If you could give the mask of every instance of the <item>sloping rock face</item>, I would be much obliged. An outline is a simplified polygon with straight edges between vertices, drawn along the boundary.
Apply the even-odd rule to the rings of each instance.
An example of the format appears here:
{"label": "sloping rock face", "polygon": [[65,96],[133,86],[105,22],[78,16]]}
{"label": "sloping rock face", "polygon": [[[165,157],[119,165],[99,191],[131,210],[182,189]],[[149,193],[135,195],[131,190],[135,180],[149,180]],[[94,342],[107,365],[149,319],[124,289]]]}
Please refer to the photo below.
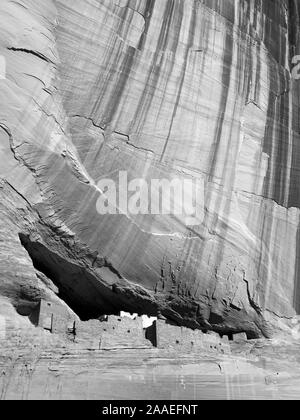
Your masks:
{"label": "sloping rock face", "polygon": [[[84,320],[122,310],[155,315],[158,311],[180,325],[226,333],[246,332],[249,337],[270,336],[275,319],[293,317],[300,308],[299,269],[300,146],[299,108],[300,82],[292,77],[293,57],[299,53],[299,2],[295,0],[73,0],[15,1],[1,0],[0,50],[2,70],[0,82],[0,139],[1,155],[0,178],[1,239],[0,294],[13,304],[22,315],[28,315],[41,296],[61,299]],[[205,217],[196,225],[190,226],[179,218],[165,215],[99,214],[98,203],[103,192],[98,185],[105,177],[117,180],[120,171],[126,171],[129,179],[200,179],[205,186],[202,201]]]}

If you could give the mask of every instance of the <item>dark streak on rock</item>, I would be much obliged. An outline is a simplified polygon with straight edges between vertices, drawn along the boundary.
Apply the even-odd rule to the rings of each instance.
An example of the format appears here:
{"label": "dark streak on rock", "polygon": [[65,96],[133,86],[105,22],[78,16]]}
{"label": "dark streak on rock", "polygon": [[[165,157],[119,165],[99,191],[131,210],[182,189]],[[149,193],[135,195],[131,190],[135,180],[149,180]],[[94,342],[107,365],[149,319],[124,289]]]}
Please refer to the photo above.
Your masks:
{"label": "dark streak on rock", "polygon": [[48,63],[55,64],[53,61],[48,58],[43,54],[39,52],[31,50],[24,48],[8,47],[7,49],[11,51],[20,52],[27,53],[25,54],[30,54]]}

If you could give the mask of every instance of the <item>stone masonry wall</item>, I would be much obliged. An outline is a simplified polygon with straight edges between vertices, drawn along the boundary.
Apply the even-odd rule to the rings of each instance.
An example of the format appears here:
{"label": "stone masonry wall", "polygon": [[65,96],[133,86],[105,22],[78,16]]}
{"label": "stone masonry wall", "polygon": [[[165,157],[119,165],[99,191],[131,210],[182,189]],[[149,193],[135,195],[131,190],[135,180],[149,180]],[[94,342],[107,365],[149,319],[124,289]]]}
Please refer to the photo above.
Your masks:
{"label": "stone masonry wall", "polygon": [[[138,316],[134,319],[118,316],[107,316],[102,319],[92,320],[84,322],[73,318],[64,307],[51,302],[41,300],[37,310],[32,314],[32,319],[37,326],[45,329],[54,334],[64,335],[64,336],[83,348],[93,350],[104,350],[126,348],[149,348],[156,347],[162,349],[177,350],[183,352],[199,352],[203,351],[225,353],[230,353],[230,348],[228,336],[221,337],[217,334],[212,332],[204,333],[199,330],[194,330],[187,328],[169,324],[164,320],[156,320],[151,327],[144,329],[142,318]],[[245,334],[236,334],[233,338],[234,341],[242,341],[247,339]]]}
{"label": "stone masonry wall", "polygon": [[151,343],[145,337],[141,318],[137,318],[133,320],[127,318],[123,318],[115,316],[109,316],[106,321],[93,320],[86,322],[76,322],[75,327],[75,342],[84,346],[88,345],[92,349],[100,349],[125,348],[152,348]]}
{"label": "stone masonry wall", "polygon": [[230,347],[228,337],[221,338],[218,334],[212,333],[206,334],[199,330],[193,330],[186,328],[168,324],[164,320],[159,320],[155,323],[156,329],[156,339],[157,347],[161,349],[172,349],[187,352],[197,352],[205,350],[212,352],[230,353]]}

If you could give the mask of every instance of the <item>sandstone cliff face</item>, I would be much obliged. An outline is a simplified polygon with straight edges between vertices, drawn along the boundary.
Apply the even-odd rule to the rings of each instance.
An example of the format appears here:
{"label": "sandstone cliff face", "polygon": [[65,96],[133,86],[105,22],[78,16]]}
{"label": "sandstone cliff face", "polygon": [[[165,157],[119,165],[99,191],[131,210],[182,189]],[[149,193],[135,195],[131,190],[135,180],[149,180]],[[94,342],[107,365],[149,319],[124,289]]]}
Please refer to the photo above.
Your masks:
{"label": "sandstone cliff face", "polygon": [[[276,318],[292,317],[299,309],[299,209],[300,205],[299,176],[300,149],[299,132],[299,82],[291,77],[293,55],[299,54],[299,17],[297,0],[47,0],[40,2],[29,0],[1,0],[0,54],[6,60],[6,77],[0,80],[0,143],[1,147],[0,186],[1,230],[0,294],[11,301],[22,315],[27,315],[41,296],[64,300],[81,318],[86,319],[121,310],[152,314],[159,310],[168,318],[182,325],[225,333],[246,331],[250,338],[273,333],[270,326]],[[205,180],[204,222],[191,228],[174,217],[136,215],[100,215],[97,211],[97,201],[101,193],[96,184],[103,178],[116,177],[119,171],[127,171],[130,179],[189,177]]]}

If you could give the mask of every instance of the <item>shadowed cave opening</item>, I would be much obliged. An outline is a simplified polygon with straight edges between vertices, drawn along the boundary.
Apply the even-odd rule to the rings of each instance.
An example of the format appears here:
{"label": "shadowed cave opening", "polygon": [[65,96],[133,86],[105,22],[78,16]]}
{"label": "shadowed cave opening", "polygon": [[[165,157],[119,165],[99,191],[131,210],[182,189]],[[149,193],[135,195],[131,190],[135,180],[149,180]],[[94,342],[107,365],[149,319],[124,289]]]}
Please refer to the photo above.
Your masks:
{"label": "shadowed cave opening", "polygon": [[[119,315],[122,311],[131,314],[136,314],[140,316],[156,317],[160,319],[162,315],[157,303],[139,294],[127,287],[122,287],[118,281],[117,273],[109,263],[105,268],[115,277],[115,281],[106,282],[100,277],[92,271],[93,265],[85,265],[65,256],[55,252],[50,249],[42,243],[31,239],[29,235],[20,233],[19,238],[22,245],[25,249],[30,257],[35,268],[39,272],[44,274],[56,287],[59,291],[57,295],[82,321],[87,321],[93,319],[98,319],[104,315]],[[249,326],[246,331],[241,329],[231,328],[218,328],[218,322],[222,323],[223,318],[219,316],[211,316],[210,321],[216,323],[211,331],[217,332],[220,336],[227,335],[232,340],[232,334],[246,332],[248,339],[260,338],[260,335],[257,329]],[[195,324],[189,324],[182,318],[182,323],[171,314],[171,316],[164,311],[166,317],[163,317],[166,323],[179,326],[185,326],[195,330]],[[208,333],[207,328],[200,328],[204,333]]]}
{"label": "shadowed cave opening", "polygon": [[71,308],[73,312],[77,314],[82,321],[86,321],[92,319],[97,319],[103,315],[118,315],[122,311],[129,313],[136,313],[140,315],[156,316],[157,312],[155,305],[143,300],[140,296],[135,296],[127,292],[123,293],[119,290],[117,284],[105,284],[96,275],[89,271],[89,268],[63,257],[59,254],[52,251],[40,242],[32,241],[28,235],[20,233],[19,238],[22,245],[26,250],[30,257],[36,270],[44,274],[58,288],[59,292],[57,296]]}

